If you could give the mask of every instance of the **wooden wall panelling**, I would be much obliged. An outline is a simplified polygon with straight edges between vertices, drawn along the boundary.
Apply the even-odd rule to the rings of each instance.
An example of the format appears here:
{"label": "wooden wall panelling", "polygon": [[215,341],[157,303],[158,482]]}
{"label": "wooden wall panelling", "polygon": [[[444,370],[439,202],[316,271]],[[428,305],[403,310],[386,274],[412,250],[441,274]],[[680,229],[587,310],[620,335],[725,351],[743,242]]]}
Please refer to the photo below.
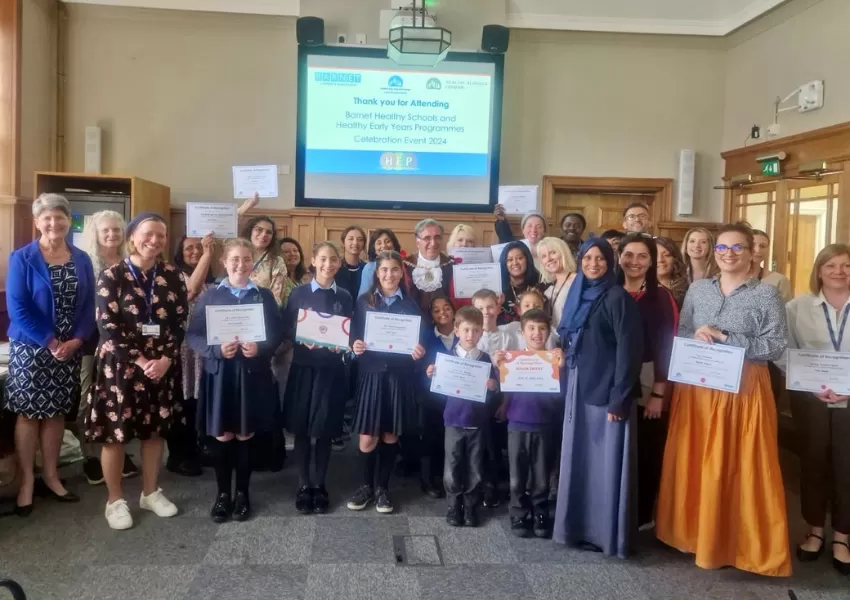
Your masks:
{"label": "wooden wall panelling", "polygon": [[850,174],[850,159],[843,163],[842,181],[839,182],[838,199],[838,208],[836,237],[837,241],[845,243],[850,242]]}
{"label": "wooden wall panelling", "polygon": [[713,222],[668,221],[657,223],[656,228],[658,236],[668,238],[679,244],[683,242],[686,234],[691,228],[701,227],[705,228],[715,234],[722,224]]}
{"label": "wooden wall panelling", "polygon": [[[17,245],[18,223],[26,214],[18,201],[20,182],[20,132],[21,22],[21,0],[0,0],[0,292],[3,296],[1,321],[5,316],[5,282],[9,255]],[[5,338],[6,327],[0,328],[0,338]]]}

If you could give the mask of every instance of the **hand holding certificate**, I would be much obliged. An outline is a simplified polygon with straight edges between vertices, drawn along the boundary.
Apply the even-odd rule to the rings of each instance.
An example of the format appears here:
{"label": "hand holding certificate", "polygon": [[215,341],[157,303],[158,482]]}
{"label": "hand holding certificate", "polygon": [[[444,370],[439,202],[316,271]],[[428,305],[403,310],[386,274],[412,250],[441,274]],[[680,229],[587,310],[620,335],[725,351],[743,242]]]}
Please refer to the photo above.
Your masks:
{"label": "hand holding certificate", "polygon": [[668,375],[668,380],[729,392],[739,393],[739,391],[745,353],[743,348],[716,343],[712,344],[687,338],[675,337]]}
{"label": "hand holding certificate", "polygon": [[397,354],[412,354],[419,343],[421,317],[417,315],[410,315],[375,312],[368,312],[366,316],[364,339],[365,346],[369,351],[385,352]]}
{"label": "hand holding certificate", "polygon": [[350,325],[350,318],[322,313],[305,309],[299,309],[297,318],[296,341],[307,345],[320,346],[332,349],[348,349],[349,345]]}
{"label": "hand holding certificate", "polygon": [[263,304],[236,305],[206,306],[207,345],[220,345],[235,342],[264,342],[266,338]]}
{"label": "hand holding certificate", "polygon": [[491,367],[490,363],[450,356],[442,353],[437,353],[434,372],[431,382],[430,391],[436,393],[482,403],[486,401]]}
{"label": "hand holding certificate", "polygon": [[504,392],[528,392],[557,393],[561,391],[560,380],[559,353],[551,351],[521,351],[509,350],[504,353],[504,359],[499,363],[500,389]]}
{"label": "hand holding certificate", "polygon": [[837,395],[850,395],[850,353],[814,350],[792,349],[788,348],[787,352],[788,362],[787,367],[786,387],[790,390],[810,392],[817,394],[822,394],[830,390]]}
{"label": "hand holding certificate", "polygon": [[501,268],[499,264],[490,263],[486,264],[453,265],[453,275],[455,298],[470,298],[478,291],[482,289],[490,289],[498,294],[502,292]]}

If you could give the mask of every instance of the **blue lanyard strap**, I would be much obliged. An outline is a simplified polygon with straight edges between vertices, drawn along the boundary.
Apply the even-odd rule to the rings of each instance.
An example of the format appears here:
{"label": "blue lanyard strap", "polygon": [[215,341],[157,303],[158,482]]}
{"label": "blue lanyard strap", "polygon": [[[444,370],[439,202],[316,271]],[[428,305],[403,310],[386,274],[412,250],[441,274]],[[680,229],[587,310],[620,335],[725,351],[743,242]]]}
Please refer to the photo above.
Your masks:
{"label": "blue lanyard strap", "polygon": [[840,348],[843,338],[848,318],[848,313],[850,313],[850,303],[844,308],[839,327],[838,339],[836,339],[835,334],[829,315],[828,309],[825,301],[822,305],[823,311],[831,341],[835,351],[840,353]]}
{"label": "blue lanyard strap", "polygon": [[129,259],[124,259],[136,283],[143,291],[145,303],[147,311],[146,317],[148,322],[152,322],[153,318],[152,303],[153,291],[157,274],[157,268],[155,264],[147,287],[142,281],[134,266]]}
{"label": "blue lanyard strap", "polygon": [[252,273],[256,271],[259,266],[263,261],[266,257],[268,253],[268,250],[261,255],[257,261],[253,263]]}

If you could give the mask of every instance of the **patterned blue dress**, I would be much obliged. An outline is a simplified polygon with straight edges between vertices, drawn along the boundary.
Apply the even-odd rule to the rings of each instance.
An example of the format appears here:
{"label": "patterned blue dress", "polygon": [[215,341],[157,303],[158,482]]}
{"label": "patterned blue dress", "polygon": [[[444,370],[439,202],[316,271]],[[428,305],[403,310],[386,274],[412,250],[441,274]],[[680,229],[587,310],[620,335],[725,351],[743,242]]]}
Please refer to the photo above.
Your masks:
{"label": "patterned blue dress", "polygon": [[[30,419],[47,419],[68,413],[79,402],[81,353],[77,352],[72,358],[64,362],[56,359],[48,349],[34,344],[11,340],[10,345],[9,371],[5,390],[6,410]],[[74,330],[74,319],[78,280],[74,262],[70,261],[64,265],[48,265],[54,300],[55,338],[62,343],[71,338]]]}

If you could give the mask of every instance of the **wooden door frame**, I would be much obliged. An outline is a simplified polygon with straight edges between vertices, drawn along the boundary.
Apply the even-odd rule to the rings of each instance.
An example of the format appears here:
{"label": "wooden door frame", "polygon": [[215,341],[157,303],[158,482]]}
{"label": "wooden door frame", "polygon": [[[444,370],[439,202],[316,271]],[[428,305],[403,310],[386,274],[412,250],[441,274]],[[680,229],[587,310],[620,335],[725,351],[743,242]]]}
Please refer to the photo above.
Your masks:
{"label": "wooden door frame", "polygon": [[672,220],[672,201],[673,179],[665,178],[586,177],[543,175],[542,206],[543,212],[549,222],[550,227],[559,228],[561,223],[555,223],[555,193],[590,193],[594,194],[617,193],[653,194],[653,198],[648,202],[653,229],[657,230],[662,223]]}

